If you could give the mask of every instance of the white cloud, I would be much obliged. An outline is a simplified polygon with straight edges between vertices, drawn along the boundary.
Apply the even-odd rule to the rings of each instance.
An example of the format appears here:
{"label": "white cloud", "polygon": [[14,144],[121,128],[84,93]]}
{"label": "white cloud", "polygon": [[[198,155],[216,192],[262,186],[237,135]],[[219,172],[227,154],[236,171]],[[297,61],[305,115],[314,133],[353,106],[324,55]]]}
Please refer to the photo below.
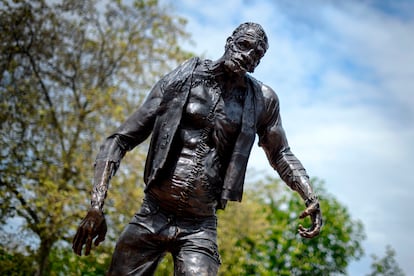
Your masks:
{"label": "white cloud", "polygon": [[[333,10],[328,16],[333,28],[338,31],[341,38],[338,42],[338,48],[343,50],[344,54],[350,55],[353,59],[366,66],[376,75],[382,89],[378,93],[387,93],[390,100],[396,100],[397,104],[414,106],[414,98],[410,93],[414,87],[414,53],[412,50],[414,47],[414,38],[413,34],[414,26],[414,21],[406,21],[381,13],[379,13],[365,6],[358,6],[360,10],[356,13],[345,13],[338,10]],[[414,119],[413,114],[409,114],[410,119]],[[349,8],[355,10],[354,5]],[[360,20],[362,15],[365,20]]]}

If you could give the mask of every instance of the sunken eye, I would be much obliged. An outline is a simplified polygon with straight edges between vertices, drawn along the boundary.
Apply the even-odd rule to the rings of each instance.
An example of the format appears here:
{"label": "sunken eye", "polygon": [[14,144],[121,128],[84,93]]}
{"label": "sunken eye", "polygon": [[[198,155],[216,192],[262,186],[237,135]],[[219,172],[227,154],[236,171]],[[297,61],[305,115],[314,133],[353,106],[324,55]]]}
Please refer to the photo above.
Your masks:
{"label": "sunken eye", "polygon": [[259,50],[255,52],[255,53],[258,58],[262,58],[264,55],[264,51]]}
{"label": "sunken eye", "polygon": [[235,44],[237,45],[239,49],[244,50],[248,50],[252,48],[252,45],[248,42],[244,40],[240,41],[239,41]]}

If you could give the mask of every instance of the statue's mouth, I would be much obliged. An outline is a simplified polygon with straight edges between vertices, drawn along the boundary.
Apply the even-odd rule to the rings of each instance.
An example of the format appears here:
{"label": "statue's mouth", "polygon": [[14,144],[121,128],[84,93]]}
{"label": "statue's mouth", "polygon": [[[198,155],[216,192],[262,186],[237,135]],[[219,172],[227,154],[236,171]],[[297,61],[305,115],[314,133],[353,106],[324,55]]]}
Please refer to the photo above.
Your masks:
{"label": "statue's mouth", "polygon": [[244,61],[240,59],[235,58],[233,59],[232,60],[236,67],[237,67],[241,70],[240,71],[248,72],[249,71]]}

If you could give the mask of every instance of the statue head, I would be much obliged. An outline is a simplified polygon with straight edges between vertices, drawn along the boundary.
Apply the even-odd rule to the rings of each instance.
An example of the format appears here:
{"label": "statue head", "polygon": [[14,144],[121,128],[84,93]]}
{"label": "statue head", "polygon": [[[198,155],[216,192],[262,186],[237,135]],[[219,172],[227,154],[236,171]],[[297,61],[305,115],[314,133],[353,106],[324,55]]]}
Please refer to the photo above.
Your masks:
{"label": "statue head", "polygon": [[266,34],[261,26],[256,23],[248,22],[240,25],[236,28],[226,42],[224,58],[226,67],[232,71],[238,73],[253,72],[268,48],[268,40]]}

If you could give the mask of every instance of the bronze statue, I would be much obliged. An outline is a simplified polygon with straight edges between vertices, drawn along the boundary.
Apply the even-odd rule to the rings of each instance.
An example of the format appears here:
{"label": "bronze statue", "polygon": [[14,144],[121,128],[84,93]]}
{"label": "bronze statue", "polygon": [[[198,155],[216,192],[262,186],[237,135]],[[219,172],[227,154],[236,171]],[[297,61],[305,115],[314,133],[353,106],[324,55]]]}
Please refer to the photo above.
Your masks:
{"label": "bronze statue", "polygon": [[299,226],[299,234],[308,239],[319,234],[322,224],[322,218],[318,200],[311,188],[309,178],[301,163],[291,152],[281,123],[278,97],[272,89],[251,77],[247,72],[253,72],[268,48],[267,36],[261,26],[255,23],[244,23],[239,26],[227,40],[224,55],[215,61],[192,58],[161,79],[152,89],[142,106],[123,123],[103,144],[96,159],[94,184],[90,209],[79,227],[73,242],[73,250],[80,256],[85,245],[85,256],[90,253],[92,241],[97,245],[105,239],[106,225],[103,208],[110,178],[115,174],[125,153],[141,143],[152,133],[152,137],[144,172],[145,195],[141,208],[125,228],[116,245],[108,275],[152,275],[165,252],[172,252],[176,275],[216,275],[220,264],[216,240],[216,211],[225,207],[227,201],[241,201],[247,163],[256,133],[259,137],[259,144],[265,151],[270,163],[284,181],[304,199],[306,208],[300,217],[311,216],[312,226],[308,229]]}

